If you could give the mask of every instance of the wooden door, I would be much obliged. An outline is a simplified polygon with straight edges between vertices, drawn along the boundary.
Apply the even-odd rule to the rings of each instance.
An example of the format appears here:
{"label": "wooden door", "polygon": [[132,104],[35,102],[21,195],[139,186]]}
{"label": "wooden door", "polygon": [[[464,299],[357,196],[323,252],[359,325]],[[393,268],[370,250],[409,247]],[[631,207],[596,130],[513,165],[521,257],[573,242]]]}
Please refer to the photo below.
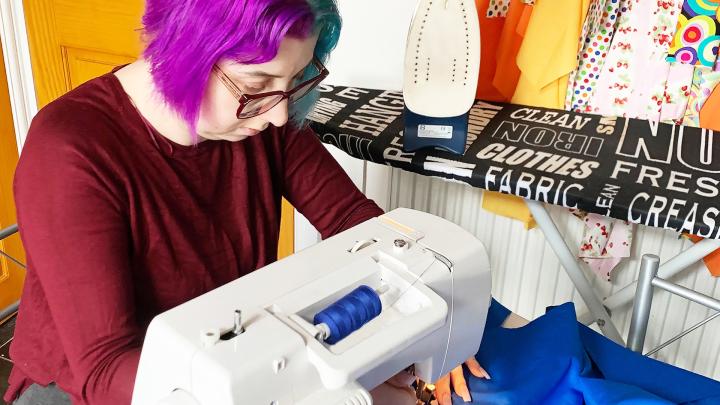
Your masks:
{"label": "wooden door", "polygon": [[[41,107],[85,81],[108,72],[114,67],[135,60],[141,52],[142,46],[140,38],[141,18],[144,2],[140,0],[24,0],[24,5],[38,102]],[[293,207],[283,199],[281,230],[278,254],[281,258],[293,253],[294,246]]]}
{"label": "wooden door", "polygon": [[[15,210],[12,193],[12,180],[18,157],[18,153],[12,115],[8,86],[5,74],[5,67],[1,44],[0,46],[0,229],[4,229],[16,222]],[[2,256],[0,260],[0,311],[6,308],[19,299],[25,275],[24,269]],[[16,234],[10,237],[0,241],[0,250],[25,263],[25,258],[18,234]]]}

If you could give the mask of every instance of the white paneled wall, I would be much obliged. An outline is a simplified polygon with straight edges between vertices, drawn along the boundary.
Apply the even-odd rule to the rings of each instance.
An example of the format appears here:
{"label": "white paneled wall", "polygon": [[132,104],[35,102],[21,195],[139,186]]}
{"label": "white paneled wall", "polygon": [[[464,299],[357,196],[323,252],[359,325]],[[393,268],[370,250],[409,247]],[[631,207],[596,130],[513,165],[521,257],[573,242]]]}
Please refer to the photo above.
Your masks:
{"label": "white paneled wall", "polygon": [[[445,218],[456,223],[477,236],[484,244],[489,252],[493,275],[493,295],[504,304],[520,315],[531,319],[543,314],[547,306],[574,301],[578,312],[585,311],[585,306],[538,228],[527,231],[521,223],[489,213],[481,208],[482,191],[467,185],[419,175],[354,159],[330,146],[334,154],[359,187],[386,211],[401,206],[425,211]],[[632,258],[621,263],[610,283],[597,278],[587,269],[586,275],[603,297],[634,281],[637,277],[640,256],[644,253],[655,253],[663,263],[692,243],[669,231],[638,226],[635,231]],[[716,319],[659,352],[656,358],[716,379],[720,379],[720,319]],[[659,290],[655,295],[646,341],[646,352],[712,314],[710,310]],[[698,264],[677,276],[673,281],[720,299],[718,280],[711,276],[702,264]],[[571,247],[577,247],[582,233],[582,223],[561,207],[550,207],[551,214]],[[629,307],[616,310],[612,318],[623,335],[627,336],[631,312]],[[297,232],[314,235],[310,227]]]}

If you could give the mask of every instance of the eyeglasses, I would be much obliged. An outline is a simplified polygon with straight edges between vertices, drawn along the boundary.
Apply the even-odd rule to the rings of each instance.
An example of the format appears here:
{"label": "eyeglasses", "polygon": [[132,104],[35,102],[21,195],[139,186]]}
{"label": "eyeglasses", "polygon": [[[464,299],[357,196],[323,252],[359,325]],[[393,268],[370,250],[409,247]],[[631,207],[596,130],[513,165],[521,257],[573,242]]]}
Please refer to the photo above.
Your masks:
{"label": "eyeglasses", "polygon": [[319,59],[314,57],[311,64],[320,72],[314,77],[301,83],[289,91],[276,91],[253,94],[246,94],[216,65],[213,66],[213,71],[224,85],[230,91],[240,104],[235,115],[239,119],[245,119],[254,117],[262,114],[273,108],[285,99],[292,103],[300,99],[306,95],[328,76],[329,72]]}

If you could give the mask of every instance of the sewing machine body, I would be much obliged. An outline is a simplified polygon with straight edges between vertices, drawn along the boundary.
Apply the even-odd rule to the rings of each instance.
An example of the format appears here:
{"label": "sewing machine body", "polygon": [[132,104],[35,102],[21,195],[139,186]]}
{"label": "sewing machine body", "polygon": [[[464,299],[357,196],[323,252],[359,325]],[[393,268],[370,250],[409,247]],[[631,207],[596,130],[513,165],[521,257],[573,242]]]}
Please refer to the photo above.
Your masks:
{"label": "sewing machine body", "polygon": [[[133,405],[216,405],[247,404],[287,405],[372,404],[368,391],[410,365],[414,365],[416,374],[425,381],[435,381],[478,351],[490,299],[489,261],[483,246],[476,238],[452,223],[432,215],[407,209],[397,209],[385,215],[368,221],[305,250],[263,268],[157,316],[150,324],[143,347],[133,395]],[[360,285],[367,285],[381,292],[382,313],[338,343],[330,345],[317,338],[312,316]],[[234,312],[242,310],[243,333],[234,334]]]}

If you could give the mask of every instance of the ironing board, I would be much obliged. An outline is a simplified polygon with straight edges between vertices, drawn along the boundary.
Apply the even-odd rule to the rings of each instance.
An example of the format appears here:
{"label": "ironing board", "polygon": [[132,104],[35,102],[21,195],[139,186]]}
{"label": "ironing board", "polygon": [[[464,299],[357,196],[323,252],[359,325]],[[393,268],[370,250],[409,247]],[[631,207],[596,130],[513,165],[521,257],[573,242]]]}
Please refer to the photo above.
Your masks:
{"label": "ironing board", "polygon": [[545,207],[550,204],[579,209],[641,224],[700,235],[706,238],[660,266],[658,276],[668,279],[720,246],[720,211],[714,201],[720,193],[718,183],[713,177],[720,173],[719,146],[713,145],[713,132],[709,130],[631,119],[607,117],[534,107],[477,101],[470,112],[467,142],[464,155],[456,155],[440,150],[426,149],[407,153],[403,149],[403,96],[400,92],[324,85],[320,89],[320,101],[309,117],[311,125],[323,142],[334,145],[353,157],[421,174],[459,181],[482,189],[516,195],[526,199],[536,222],[590,311],[578,318],[586,324],[596,323],[605,336],[621,344],[623,339],[610,318],[610,310],[632,302],[637,283],[632,283],[604,300],[599,297],[582,271],[580,263],[566,243]]}

